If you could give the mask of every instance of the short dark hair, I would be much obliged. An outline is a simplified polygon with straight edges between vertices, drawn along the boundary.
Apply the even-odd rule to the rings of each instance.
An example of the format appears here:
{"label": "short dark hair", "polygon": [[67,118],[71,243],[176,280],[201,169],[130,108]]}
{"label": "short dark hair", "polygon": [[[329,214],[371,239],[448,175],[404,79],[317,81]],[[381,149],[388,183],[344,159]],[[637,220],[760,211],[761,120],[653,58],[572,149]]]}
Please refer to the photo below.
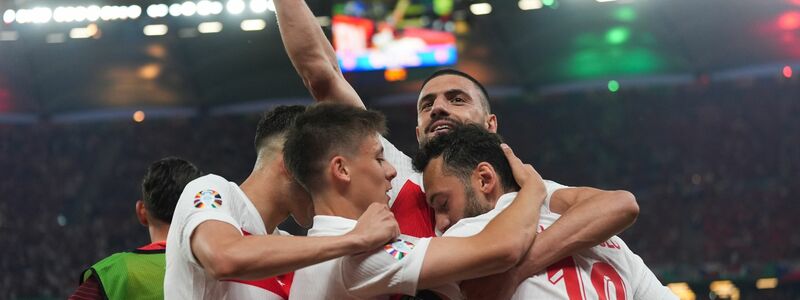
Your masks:
{"label": "short dark hair", "polygon": [[487,114],[491,112],[491,108],[489,102],[489,95],[487,91],[483,85],[476,79],[470,75],[462,71],[454,69],[448,68],[444,68],[436,71],[426,78],[423,82],[422,87],[423,87],[431,80],[437,77],[445,75],[453,75],[463,77],[469,80],[477,86],[480,90],[482,94],[483,98],[481,101],[485,111]]}
{"label": "short dark hair", "polygon": [[141,184],[144,205],[150,215],[155,218],[168,224],[171,222],[174,211],[180,196],[186,184],[202,175],[198,168],[190,162],[180,158],[172,157],[167,157],[154,162],[149,166]]}
{"label": "short dark hair", "polygon": [[254,144],[256,152],[259,153],[263,147],[267,146],[271,140],[277,136],[280,136],[288,132],[288,131],[293,125],[296,118],[306,110],[306,107],[302,105],[280,105],[264,113],[258,123],[256,130],[256,135],[254,140]]}
{"label": "short dark hair", "polygon": [[438,157],[443,157],[444,171],[456,176],[466,183],[469,177],[477,165],[482,162],[488,162],[494,169],[500,178],[501,184],[505,192],[518,191],[519,187],[515,180],[509,163],[501,147],[502,137],[496,133],[492,133],[474,124],[458,125],[450,133],[436,137],[424,145],[413,159],[413,167],[421,173],[426,168],[430,161]]}
{"label": "short dark hair", "polygon": [[326,167],[327,160],[335,154],[342,155],[349,155],[357,153],[358,149],[366,138],[377,133],[382,134],[386,133],[385,117],[381,113],[347,105],[327,103],[322,103],[308,107],[306,111],[297,118],[295,124],[288,134],[284,149],[284,162],[287,168],[301,186],[310,192],[315,191],[319,189],[321,175]]}

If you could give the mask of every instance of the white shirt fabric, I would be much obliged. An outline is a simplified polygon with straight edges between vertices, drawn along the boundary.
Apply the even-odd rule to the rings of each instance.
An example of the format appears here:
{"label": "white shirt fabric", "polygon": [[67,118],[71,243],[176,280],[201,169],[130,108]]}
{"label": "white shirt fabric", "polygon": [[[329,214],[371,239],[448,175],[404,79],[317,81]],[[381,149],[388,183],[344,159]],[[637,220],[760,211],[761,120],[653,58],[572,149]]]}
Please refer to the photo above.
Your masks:
{"label": "white shirt fabric", "polygon": [[[426,252],[431,238],[418,238],[402,235],[393,242],[373,251],[361,254],[337,258],[304,268],[296,271],[290,294],[290,299],[312,300],[317,299],[388,299],[393,294],[416,295],[418,279]],[[308,232],[308,236],[341,236],[355,228],[357,221],[340,217],[319,215],[314,217],[314,225]],[[434,291],[444,295],[458,295],[454,285]]]}
{"label": "white shirt fabric", "polygon": [[[610,240],[599,245],[582,251],[551,266],[547,270],[525,280],[517,289],[512,299],[517,300],[528,299],[615,299],[624,300],[640,299],[645,300],[678,299],[668,288],[664,287],[638,255],[634,254],[619,237],[614,236]],[[494,209],[484,214],[471,218],[464,218],[452,226],[445,232],[444,236],[462,237],[476,235],[495,217],[512,203],[517,193],[508,193],[500,197]],[[545,180],[547,196],[541,210],[539,224],[540,231],[552,225],[561,215],[549,211],[550,199],[554,191],[566,187],[555,182]],[[597,293],[604,293],[602,298]]]}
{"label": "white shirt fabric", "polygon": [[190,238],[195,228],[205,221],[214,220],[230,224],[242,234],[263,235],[268,234],[262,219],[252,202],[236,184],[216,175],[210,174],[194,180],[187,184],[176,206],[167,239],[166,262],[166,270],[164,283],[165,299],[260,299],[277,300],[285,299],[272,291],[254,285],[230,281],[219,281],[210,276],[198,263],[191,251]]}

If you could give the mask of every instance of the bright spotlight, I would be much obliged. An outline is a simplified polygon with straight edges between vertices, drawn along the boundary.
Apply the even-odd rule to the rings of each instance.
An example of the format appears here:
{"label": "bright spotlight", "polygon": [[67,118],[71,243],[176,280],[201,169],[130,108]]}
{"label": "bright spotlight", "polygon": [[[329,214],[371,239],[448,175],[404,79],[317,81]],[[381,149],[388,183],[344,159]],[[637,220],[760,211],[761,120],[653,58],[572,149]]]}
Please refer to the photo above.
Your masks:
{"label": "bright spotlight", "polygon": [[31,15],[30,10],[26,9],[21,9],[16,12],[16,20],[19,24],[23,24],[31,22]]}
{"label": "bright spotlight", "polygon": [[46,23],[50,21],[52,17],[52,11],[50,8],[44,7],[35,7],[32,11],[32,16],[31,21],[34,23]]}
{"label": "bright spotlight", "polygon": [[114,14],[115,12],[113,7],[111,6],[103,6],[101,9],[100,14],[100,18],[105,21],[107,21],[113,19],[115,15]]}
{"label": "bright spotlight", "polygon": [[240,26],[243,31],[257,31],[262,30],[266,27],[266,23],[264,20],[260,19],[250,19],[248,20],[244,20],[242,21]]}
{"label": "bright spotlight", "polygon": [[101,8],[96,5],[92,5],[86,8],[86,20],[93,22],[98,20],[100,18]]}
{"label": "bright spotlight", "polygon": [[98,32],[98,27],[94,24],[90,24],[86,27],[74,28],[70,30],[70,38],[77,39],[84,39],[94,37]]}
{"label": "bright spotlight", "polygon": [[244,10],[246,5],[245,5],[244,1],[240,0],[231,0],[227,2],[226,6],[228,13],[236,15],[242,13]]}
{"label": "bright spotlight", "polygon": [[178,16],[182,15],[182,8],[181,4],[177,3],[176,3],[169,6],[169,14],[174,17],[178,17]]}
{"label": "bright spotlight", "polygon": [[274,2],[274,0],[268,0],[267,3],[267,9],[273,12],[276,12],[276,8]]}
{"label": "bright spotlight", "polygon": [[86,20],[87,15],[87,11],[85,7],[81,6],[77,7],[75,7],[68,11],[72,14],[73,18],[76,22],[82,22]]}
{"label": "bright spotlight", "polygon": [[222,3],[218,1],[212,1],[211,4],[210,8],[211,14],[217,15],[221,13],[224,9],[224,7]]}
{"label": "bright spotlight", "polygon": [[492,12],[492,8],[491,4],[487,3],[475,3],[470,5],[470,11],[475,15],[486,15]]}
{"label": "bright spotlight", "polygon": [[143,122],[145,118],[145,114],[143,111],[139,110],[139,111],[134,112],[133,117],[132,116],[134,122],[139,123]]}
{"label": "bright spotlight", "polygon": [[3,15],[3,21],[7,24],[13,23],[16,17],[16,14],[14,10],[8,9],[10,10],[6,10]]}
{"label": "bright spotlight", "polygon": [[761,278],[756,281],[756,285],[757,289],[772,289],[777,287],[778,283],[778,279],[776,278]]}
{"label": "bright spotlight", "polygon": [[205,16],[210,14],[210,6],[211,6],[210,2],[206,0],[203,0],[198,2],[196,6],[196,10],[198,15]]}
{"label": "bright spotlight", "polygon": [[[148,7],[146,11],[148,16],[152,18],[158,18],[166,16],[170,11],[170,7],[169,7],[165,4],[155,4],[148,6]],[[174,5],[178,5],[179,7],[179,4],[172,4]]]}
{"label": "bright spotlight", "polygon": [[252,12],[257,13],[261,13],[265,12],[268,8],[268,4],[267,0],[251,0],[250,4],[250,8]]}
{"label": "bright spotlight", "polygon": [[543,7],[541,0],[520,0],[518,3],[519,8],[522,10],[532,10],[539,9]]}
{"label": "bright spotlight", "polygon": [[191,16],[195,14],[197,10],[197,7],[195,3],[190,1],[185,1],[181,6],[183,15],[187,16]]}
{"label": "bright spotlight", "polygon": [[216,33],[221,31],[223,27],[223,24],[219,22],[203,22],[198,25],[198,31],[201,33]]}
{"label": "bright spotlight", "polygon": [[136,5],[132,5],[127,7],[127,17],[131,19],[137,19],[140,15],[141,17],[142,10],[140,6]]}
{"label": "bright spotlight", "polygon": [[143,28],[143,33],[148,36],[159,36],[164,35],[168,32],[168,28],[166,25],[160,24],[154,24],[152,25],[148,25]]}

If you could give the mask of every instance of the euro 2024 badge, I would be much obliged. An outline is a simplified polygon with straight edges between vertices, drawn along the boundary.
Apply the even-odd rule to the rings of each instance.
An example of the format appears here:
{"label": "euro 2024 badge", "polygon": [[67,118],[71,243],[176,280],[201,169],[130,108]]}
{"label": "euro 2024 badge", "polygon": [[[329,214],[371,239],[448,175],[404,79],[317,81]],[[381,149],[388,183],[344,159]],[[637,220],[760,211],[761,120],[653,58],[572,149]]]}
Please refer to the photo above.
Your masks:
{"label": "euro 2024 badge", "polygon": [[194,203],[194,207],[202,209],[206,207],[217,208],[221,207],[222,203],[222,198],[219,193],[212,189],[209,189],[198,192],[195,196]]}
{"label": "euro 2024 badge", "polygon": [[406,256],[410,252],[411,252],[415,245],[412,243],[401,238],[398,238],[393,242],[384,246],[384,250],[393,257],[397,260],[400,260]]}

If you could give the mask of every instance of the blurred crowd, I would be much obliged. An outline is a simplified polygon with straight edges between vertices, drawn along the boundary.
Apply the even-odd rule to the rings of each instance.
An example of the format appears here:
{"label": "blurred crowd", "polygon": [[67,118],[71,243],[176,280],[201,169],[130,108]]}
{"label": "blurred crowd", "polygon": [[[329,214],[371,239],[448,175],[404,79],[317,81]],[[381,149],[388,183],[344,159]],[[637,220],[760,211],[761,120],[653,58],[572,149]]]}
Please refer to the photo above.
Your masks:
{"label": "blurred crowd", "polygon": [[[512,97],[495,101],[492,111],[499,116],[499,132],[523,159],[533,164],[545,178],[567,185],[629,190],[635,194],[642,210],[636,223],[620,236],[665,280],[714,279],[718,276],[789,272],[782,265],[800,260],[799,206],[793,200],[800,190],[800,86],[796,83],[774,80],[664,88],[626,88],[624,84],[619,92],[600,91],[559,95]],[[38,299],[63,298],[76,287],[80,272],[102,257],[149,243],[145,229],[137,223],[133,211],[135,201],[141,198],[139,185],[148,163],[166,156],[180,156],[193,162],[206,173],[214,173],[239,182],[249,174],[255,157],[252,142],[259,114],[148,120],[142,123],[125,120],[70,124],[0,125],[0,166],[4,174],[0,184],[0,235],[5,246],[0,247],[0,298]],[[413,104],[388,107],[373,107],[388,114],[390,140],[410,155],[416,147],[413,129],[416,121]]]}

